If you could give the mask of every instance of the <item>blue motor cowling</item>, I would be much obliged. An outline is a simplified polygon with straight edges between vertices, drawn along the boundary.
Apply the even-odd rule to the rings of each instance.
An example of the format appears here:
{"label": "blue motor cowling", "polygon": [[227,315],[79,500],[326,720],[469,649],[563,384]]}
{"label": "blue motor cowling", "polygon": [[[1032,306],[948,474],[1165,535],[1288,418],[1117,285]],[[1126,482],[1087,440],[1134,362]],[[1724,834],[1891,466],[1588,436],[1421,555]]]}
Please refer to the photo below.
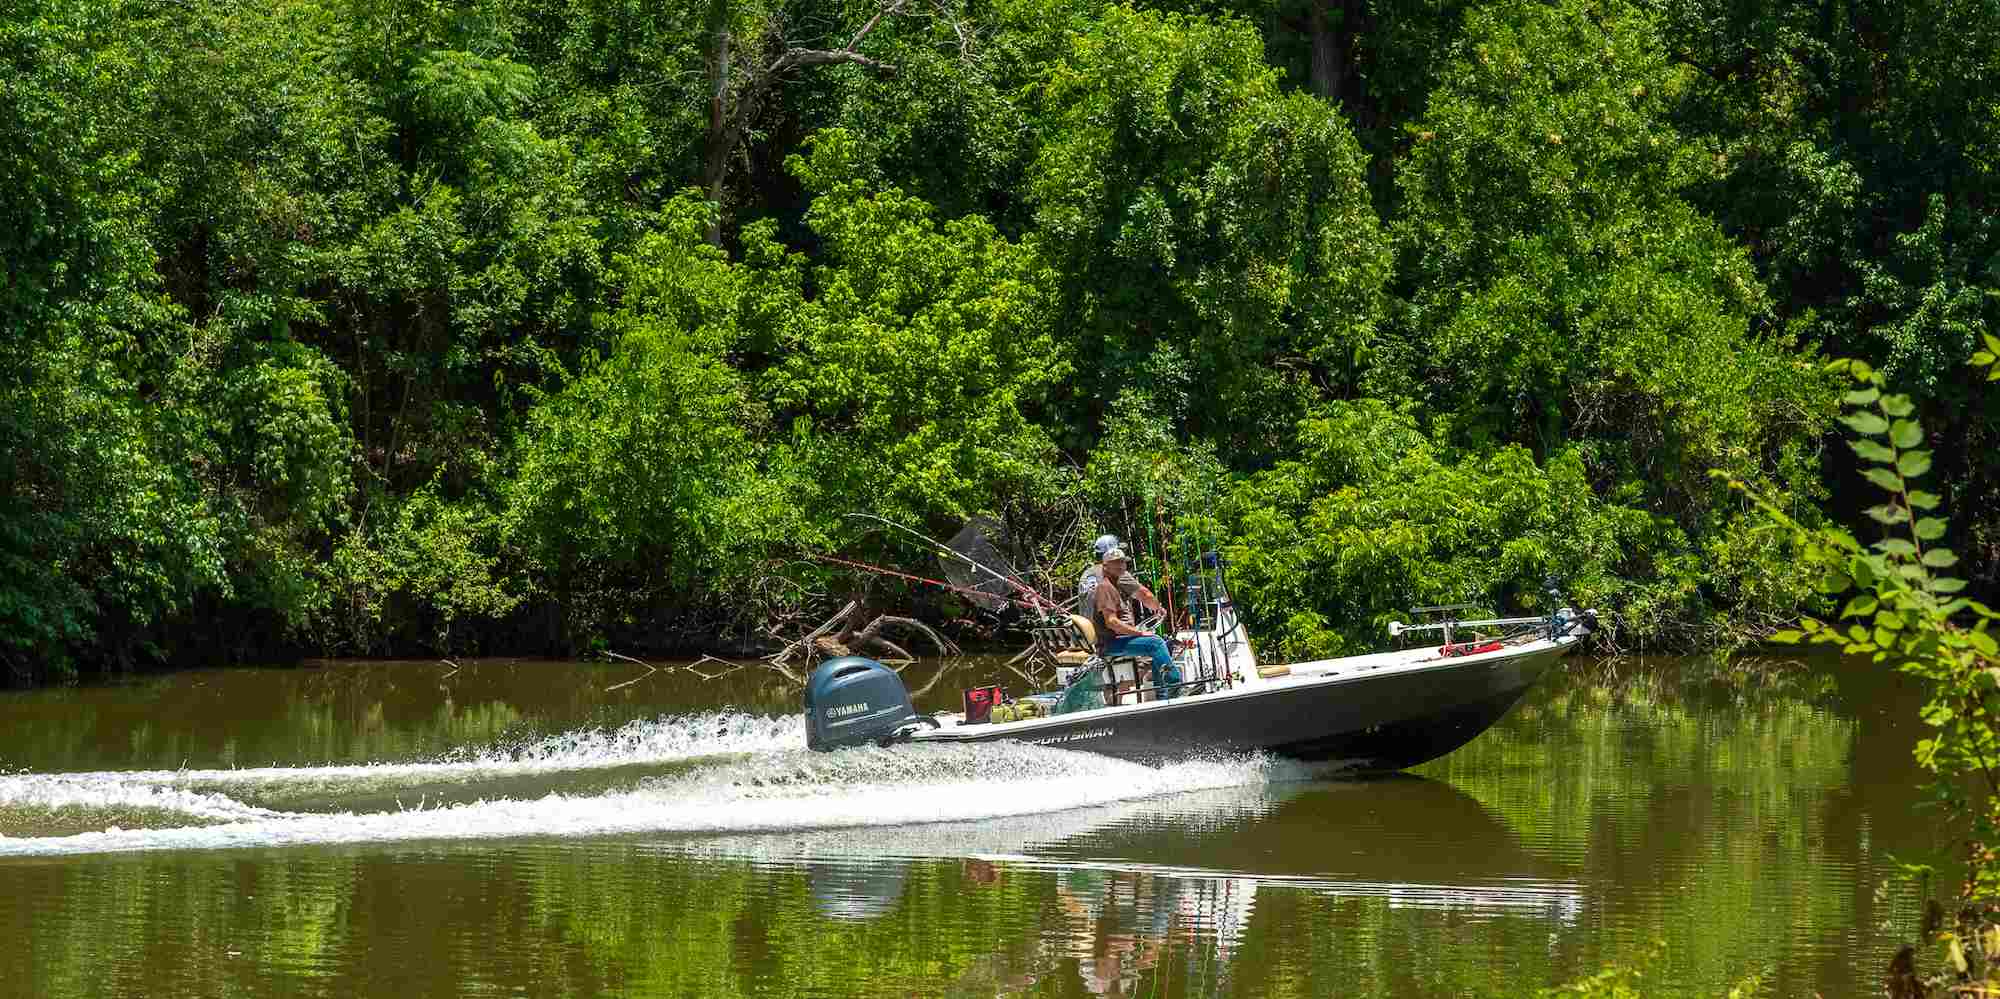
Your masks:
{"label": "blue motor cowling", "polygon": [[915,711],[904,684],[893,670],[869,658],[845,655],[823,663],[812,673],[806,685],[805,700],[808,745],[811,750],[825,751],[887,740],[914,723],[935,723]]}

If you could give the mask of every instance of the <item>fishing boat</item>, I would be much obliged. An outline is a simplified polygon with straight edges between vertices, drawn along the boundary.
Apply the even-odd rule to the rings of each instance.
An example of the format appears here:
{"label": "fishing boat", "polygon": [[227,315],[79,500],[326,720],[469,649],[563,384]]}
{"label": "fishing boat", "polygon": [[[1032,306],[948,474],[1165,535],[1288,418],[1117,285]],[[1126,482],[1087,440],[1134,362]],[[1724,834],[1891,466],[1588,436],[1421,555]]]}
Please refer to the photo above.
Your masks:
{"label": "fishing boat", "polygon": [[[1211,552],[1201,560],[1206,570],[1188,588],[1191,626],[1173,633],[1170,646],[1184,682],[1166,688],[1148,683],[1143,660],[1098,655],[1087,618],[1049,614],[1034,631],[1038,646],[1065,666],[1060,690],[1016,697],[1014,711],[918,713],[897,673],[871,659],[849,655],[820,664],[809,679],[804,700],[809,746],[820,751],[867,744],[1024,742],[1148,761],[1217,753],[1263,752],[1358,772],[1401,770],[1446,755],[1493,725],[1558,661],[1595,628],[1596,613],[1563,607],[1559,591],[1549,584],[1552,612],[1541,616],[1460,620],[1453,616],[1465,606],[1422,608],[1443,618],[1424,624],[1390,623],[1391,638],[1437,634],[1443,642],[1363,655],[1279,665],[1261,664],[1228,593],[1221,559]],[[1056,710],[1075,703],[1078,684],[1092,689],[1083,710]]]}

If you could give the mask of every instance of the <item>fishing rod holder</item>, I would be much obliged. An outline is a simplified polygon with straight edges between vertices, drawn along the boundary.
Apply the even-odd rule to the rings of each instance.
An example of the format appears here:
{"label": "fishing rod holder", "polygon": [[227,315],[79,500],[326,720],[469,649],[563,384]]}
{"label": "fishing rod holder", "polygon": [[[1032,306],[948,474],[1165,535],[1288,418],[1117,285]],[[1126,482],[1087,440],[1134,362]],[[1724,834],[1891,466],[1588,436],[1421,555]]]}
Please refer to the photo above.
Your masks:
{"label": "fishing rod holder", "polygon": [[1454,616],[1459,612],[1479,609],[1477,604],[1443,605],[1413,608],[1413,613],[1442,615],[1442,619],[1434,622],[1411,624],[1391,620],[1388,625],[1389,635],[1394,638],[1413,633],[1443,631],[1446,646],[1454,643],[1454,629],[1465,628],[1543,625],[1552,639],[1564,634],[1574,625],[1581,625],[1586,633],[1595,628],[1596,612],[1592,610],[1577,612],[1569,608],[1559,580],[1551,573],[1543,582],[1544,591],[1553,609],[1546,615],[1461,620]]}
{"label": "fishing rod holder", "polygon": [[1450,619],[1432,623],[1408,624],[1398,621],[1389,621],[1388,632],[1392,638],[1406,634],[1431,631],[1444,631],[1447,644],[1451,644],[1453,629],[1460,628],[1499,626],[1513,626],[1533,624],[1546,624],[1548,619],[1544,616],[1530,616],[1528,617],[1492,618],[1466,620]]}

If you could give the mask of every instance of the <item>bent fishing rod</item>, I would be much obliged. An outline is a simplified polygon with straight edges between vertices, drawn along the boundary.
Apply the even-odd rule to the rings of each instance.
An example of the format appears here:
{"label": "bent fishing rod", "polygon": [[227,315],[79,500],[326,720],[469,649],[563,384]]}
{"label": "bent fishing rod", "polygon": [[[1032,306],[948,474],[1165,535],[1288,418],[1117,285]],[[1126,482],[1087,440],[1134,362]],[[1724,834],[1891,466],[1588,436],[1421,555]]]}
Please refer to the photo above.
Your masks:
{"label": "bent fishing rod", "polygon": [[874,514],[856,512],[843,515],[846,517],[871,520],[904,533],[922,542],[941,555],[948,556],[992,577],[1017,592],[1027,595],[1027,603],[1033,609],[1043,611],[1055,611],[1061,608],[1015,577],[1004,574],[970,557],[907,526]]}
{"label": "bent fishing rod", "polygon": [[1040,611],[1041,607],[1018,598],[999,595],[893,569],[829,555],[807,553],[805,557],[818,562],[850,568],[931,586],[970,597],[1000,600],[1031,610]]}

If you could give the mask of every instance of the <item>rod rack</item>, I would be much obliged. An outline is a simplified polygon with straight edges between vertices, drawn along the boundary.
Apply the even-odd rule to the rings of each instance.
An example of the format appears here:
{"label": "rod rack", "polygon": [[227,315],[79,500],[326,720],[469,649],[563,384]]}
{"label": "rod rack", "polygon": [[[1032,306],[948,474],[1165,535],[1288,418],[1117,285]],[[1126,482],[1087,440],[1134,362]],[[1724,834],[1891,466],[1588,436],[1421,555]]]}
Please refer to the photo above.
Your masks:
{"label": "rod rack", "polygon": [[1441,622],[1409,625],[1399,621],[1391,621],[1387,627],[1391,637],[1399,637],[1406,633],[1441,630],[1449,633],[1452,629],[1470,627],[1539,624],[1547,623],[1549,619],[1545,616],[1498,618],[1459,621],[1449,620]]}

